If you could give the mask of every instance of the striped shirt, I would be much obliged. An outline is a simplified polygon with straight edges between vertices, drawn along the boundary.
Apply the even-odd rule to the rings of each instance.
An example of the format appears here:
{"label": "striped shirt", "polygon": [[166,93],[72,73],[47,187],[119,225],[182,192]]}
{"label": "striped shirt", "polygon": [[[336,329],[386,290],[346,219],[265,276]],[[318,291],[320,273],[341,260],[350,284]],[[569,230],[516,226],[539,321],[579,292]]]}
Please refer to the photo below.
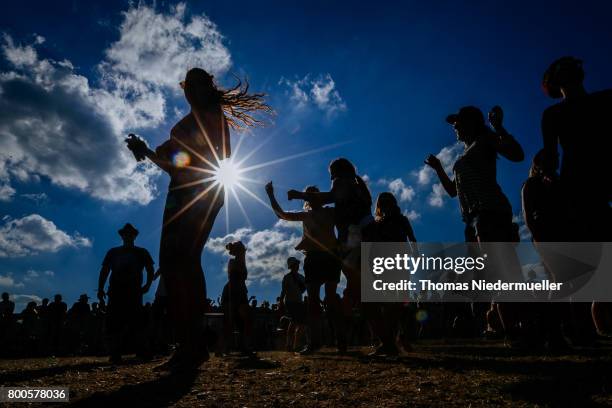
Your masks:
{"label": "striped shirt", "polygon": [[460,203],[461,210],[464,220],[468,220],[476,214],[483,212],[511,212],[511,205],[498,184],[496,178],[496,166],[497,152],[491,144],[487,143],[487,138],[491,135],[486,135],[478,139],[465,149],[464,153],[456,161],[453,168],[457,193]]}

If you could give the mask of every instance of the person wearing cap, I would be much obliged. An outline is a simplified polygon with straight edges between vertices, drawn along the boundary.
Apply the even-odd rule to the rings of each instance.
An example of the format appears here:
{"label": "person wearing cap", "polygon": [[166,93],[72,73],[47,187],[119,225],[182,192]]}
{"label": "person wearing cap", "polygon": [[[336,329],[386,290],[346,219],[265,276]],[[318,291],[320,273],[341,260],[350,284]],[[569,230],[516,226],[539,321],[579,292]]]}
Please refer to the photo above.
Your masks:
{"label": "person wearing cap", "polygon": [[[284,309],[286,314],[291,320],[286,333],[286,347],[288,351],[295,351],[299,344],[303,332],[305,319],[305,306],[302,296],[306,289],[306,284],[304,276],[299,273],[300,261],[294,257],[287,258],[287,265],[289,272],[283,277],[280,298],[281,305]],[[310,333],[309,340],[312,349],[312,337],[317,335],[314,333]]]}
{"label": "person wearing cap", "polygon": [[198,367],[209,358],[208,350],[201,345],[206,343],[202,317],[206,311],[206,286],[201,261],[202,252],[218,214],[224,203],[224,187],[212,178],[222,161],[231,156],[230,129],[248,128],[262,123],[255,115],[262,112],[269,113],[273,111],[264,101],[264,94],[248,93],[248,83],[238,83],[234,88],[224,89],[217,86],[212,75],[200,68],[191,68],[179,84],[191,109],[170,131],[170,138],[154,150],[148,148],[143,140],[133,137],[126,139],[127,144],[137,160],[147,158],[170,175],[170,183],[165,205],[159,255],[159,267],[167,296],[169,312],[179,344],[172,357],[156,369],[161,370],[190,370]]}
{"label": "person wearing cap", "polygon": [[553,176],[559,165],[559,144],[563,151],[559,175],[560,184],[569,208],[568,220],[574,225],[572,241],[600,242],[612,241],[612,210],[609,205],[612,200],[612,172],[609,162],[609,155],[612,150],[612,126],[609,121],[612,116],[612,89],[588,93],[583,85],[584,73],[582,60],[572,57],[563,57],[553,62],[545,72],[542,83],[545,92],[550,98],[562,100],[547,108],[542,115],[542,130],[544,149],[544,172]]}
{"label": "person wearing cap", "polygon": [[[472,106],[464,106],[456,113],[447,116],[446,122],[453,126],[458,141],[464,144],[464,151],[453,164],[453,180],[448,176],[440,160],[434,155],[429,155],[425,161],[437,174],[444,189],[451,197],[458,197],[462,216],[465,223],[465,242],[513,242],[517,240],[511,205],[508,199],[497,182],[497,157],[500,155],[515,163],[524,160],[524,153],[522,147],[506,130],[503,125],[503,112],[500,106],[493,107],[488,116],[490,127],[485,123],[484,116],[479,108]],[[503,252],[492,257],[489,253],[490,267],[486,271],[488,279],[502,279],[506,281],[522,281],[520,266],[514,248],[488,248],[491,251],[499,250]],[[506,313],[501,316],[507,335],[516,324],[516,308],[500,306],[499,310],[505,309]],[[502,259],[503,263],[493,265],[492,262]]]}
{"label": "person wearing cap", "polygon": [[[148,292],[154,277],[154,262],[146,249],[133,245],[139,232],[135,227],[128,223],[117,232],[123,241],[123,245],[110,249],[107,253],[103,261],[99,276],[98,293],[98,299],[102,302],[108,294],[108,318],[107,326],[109,337],[110,361],[114,363],[121,361],[122,343],[126,336],[135,330],[137,336],[142,336],[141,329],[142,299],[144,293]],[[142,287],[143,275],[143,270],[146,270],[146,282]],[[109,280],[108,292],[104,291],[107,279]]]}

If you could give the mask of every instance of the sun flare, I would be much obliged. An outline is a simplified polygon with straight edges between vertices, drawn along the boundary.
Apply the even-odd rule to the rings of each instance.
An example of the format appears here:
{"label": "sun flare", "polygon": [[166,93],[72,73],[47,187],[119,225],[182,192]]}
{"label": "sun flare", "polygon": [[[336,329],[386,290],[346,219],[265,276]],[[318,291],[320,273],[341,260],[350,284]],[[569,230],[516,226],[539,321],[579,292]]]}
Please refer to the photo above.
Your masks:
{"label": "sun flare", "polygon": [[219,162],[218,167],[214,171],[214,180],[222,186],[227,189],[233,189],[237,186],[241,179],[241,174],[242,172],[240,166],[231,159],[227,159]]}

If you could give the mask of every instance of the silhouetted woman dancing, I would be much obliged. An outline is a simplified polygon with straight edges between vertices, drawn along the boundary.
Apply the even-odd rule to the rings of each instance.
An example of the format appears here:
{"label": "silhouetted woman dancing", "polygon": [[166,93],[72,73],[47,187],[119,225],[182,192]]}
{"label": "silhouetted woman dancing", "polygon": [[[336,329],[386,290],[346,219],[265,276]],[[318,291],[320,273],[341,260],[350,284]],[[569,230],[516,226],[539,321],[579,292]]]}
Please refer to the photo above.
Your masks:
{"label": "silhouetted woman dancing", "polygon": [[126,142],[138,160],[147,157],[170,175],[170,183],[165,206],[159,256],[159,266],[168,297],[169,311],[174,322],[179,347],[169,361],[159,368],[164,369],[194,369],[209,358],[205,344],[202,323],[206,302],[206,287],[201,262],[201,253],[210,233],[217,215],[223,204],[223,186],[214,183],[214,171],[222,160],[229,158],[231,153],[229,128],[237,129],[262,123],[252,116],[253,112],[271,112],[271,108],[263,102],[264,94],[248,94],[248,83],[244,86],[240,83],[228,90],[218,89],[211,74],[200,68],[193,68],[187,72],[185,80],[180,83],[191,111],[172,128],[169,139],[153,151],[146,147],[144,142],[132,136]]}
{"label": "silhouetted woman dancing", "polygon": [[331,192],[303,192],[291,189],[288,193],[288,200],[300,199],[312,202],[316,202],[322,205],[334,203],[335,212],[335,222],[338,233],[338,239],[343,257],[343,264],[342,268],[347,280],[346,294],[345,299],[350,300],[353,306],[360,302],[360,244],[362,240],[367,240],[368,226],[373,223],[374,219],[371,212],[372,200],[370,192],[364,181],[357,173],[354,165],[348,160],[344,158],[337,158],[330,164],[329,169],[332,185]]}

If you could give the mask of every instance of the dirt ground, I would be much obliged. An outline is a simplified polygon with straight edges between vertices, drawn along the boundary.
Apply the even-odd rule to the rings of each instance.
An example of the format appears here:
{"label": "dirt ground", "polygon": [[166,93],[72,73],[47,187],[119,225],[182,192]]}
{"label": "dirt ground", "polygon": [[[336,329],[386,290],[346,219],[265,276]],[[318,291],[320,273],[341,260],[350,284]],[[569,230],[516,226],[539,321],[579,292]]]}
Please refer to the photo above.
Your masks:
{"label": "dirt ground", "polygon": [[527,406],[612,406],[612,344],[605,344],[599,347],[579,349],[567,356],[552,356],[539,353],[528,354],[506,349],[500,342],[423,342],[416,345],[413,351],[395,359],[365,357],[367,349],[351,350],[348,355],[340,356],[327,348],[314,356],[304,357],[286,352],[260,352],[256,360],[234,357],[212,357],[197,373],[177,375],[160,374],[151,370],[163,360],[142,364],[128,360],[115,368],[99,357],[76,357],[14,360],[0,360],[0,386],[70,386],[70,402],[56,405],[119,407],[123,406],[146,407],[150,406],[271,407],[361,407],[508,406],[518,407]]}

